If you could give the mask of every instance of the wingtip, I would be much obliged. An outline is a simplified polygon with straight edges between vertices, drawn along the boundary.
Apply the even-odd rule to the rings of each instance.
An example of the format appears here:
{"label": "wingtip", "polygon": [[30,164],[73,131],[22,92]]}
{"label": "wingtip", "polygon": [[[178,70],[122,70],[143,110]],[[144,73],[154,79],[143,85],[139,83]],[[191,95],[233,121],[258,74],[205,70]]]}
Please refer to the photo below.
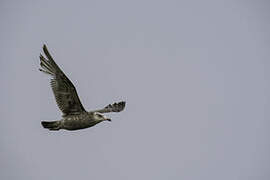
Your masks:
{"label": "wingtip", "polygon": [[126,104],[126,101],[122,101],[119,103],[123,104],[124,108]]}
{"label": "wingtip", "polygon": [[47,51],[47,47],[46,44],[43,44],[43,50],[44,52]]}
{"label": "wingtip", "polygon": [[123,102],[123,110],[125,108],[126,104],[126,102],[125,101],[121,101]]}
{"label": "wingtip", "polygon": [[118,103],[123,104],[124,104],[125,106],[126,102],[127,101],[122,101]]}
{"label": "wingtip", "polygon": [[125,101],[121,101],[121,102],[116,103],[115,102],[114,107],[115,105],[119,107],[118,108],[117,112],[123,111],[125,109],[126,103]]}

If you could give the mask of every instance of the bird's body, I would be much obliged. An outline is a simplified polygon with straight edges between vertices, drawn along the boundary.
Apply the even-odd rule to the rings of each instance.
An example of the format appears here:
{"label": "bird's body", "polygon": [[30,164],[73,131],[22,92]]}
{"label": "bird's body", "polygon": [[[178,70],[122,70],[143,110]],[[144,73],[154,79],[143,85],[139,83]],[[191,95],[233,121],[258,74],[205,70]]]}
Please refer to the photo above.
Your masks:
{"label": "bird's body", "polygon": [[119,112],[123,110],[125,106],[125,102],[124,101],[108,105],[104,108],[97,110],[87,112],[82,105],[80,101],[75,88],[72,83],[58,66],[55,62],[50,54],[47,49],[46,44],[43,47],[44,52],[48,59],[40,55],[40,64],[42,68],[41,71],[52,76],[51,82],[51,86],[58,106],[61,111],[62,111],[63,115],[61,120],[57,121],[42,121],[42,126],[50,130],[58,130],[62,129],[71,130],[76,130],[88,128],[93,126],[103,121],[111,121],[110,119],[103,115],[103,113],[115,112]]}
{"label": "bird's body", "polygon": [[[94,118],[94,114],[91,112],[84,112],[77,115],[69,115],[64,117],[60,120],[59,121],[45,122],[43,121],[42,125],[46,127],[46,125],[52,130],[66,129],[67,130],[75,130],[88,128],[93,126],[103,121]],[[52,127],[49,126],[52,125]]]}
{"label": "bird's body", "polygon": [[82,129],[94,126],[95,125],[100,122],[102,122],[101,120],[97,120],[93,118],[93,114],[89,113],[82,113],[78,115],[72,115],[65,117],[61,120],[63,128],[63,129],[72,130]]}
{"label": "bird's body", "polygon": [[93,119],[90,115],[86,114],[87,115],[81,114],[81,115],[77,115],[69,117],[70,118],[64,118],[66,119],[62,120],[63,124],[63,129],[72,130],[82,129],[91,127],[103,121],[99,120],[97,120]]}

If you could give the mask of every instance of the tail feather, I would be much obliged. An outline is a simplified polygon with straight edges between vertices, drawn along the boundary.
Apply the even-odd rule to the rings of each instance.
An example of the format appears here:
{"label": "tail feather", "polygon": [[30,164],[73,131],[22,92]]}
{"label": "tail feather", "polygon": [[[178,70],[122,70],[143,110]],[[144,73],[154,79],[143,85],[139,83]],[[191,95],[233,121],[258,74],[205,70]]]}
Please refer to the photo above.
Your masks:
{"label": "tail feather", "polygon": [[50,122],[46,121],[42,121],[41,123],[43,127],[48,129],[51,130],[59,130],[60,128],[60,121],[52,121]]}

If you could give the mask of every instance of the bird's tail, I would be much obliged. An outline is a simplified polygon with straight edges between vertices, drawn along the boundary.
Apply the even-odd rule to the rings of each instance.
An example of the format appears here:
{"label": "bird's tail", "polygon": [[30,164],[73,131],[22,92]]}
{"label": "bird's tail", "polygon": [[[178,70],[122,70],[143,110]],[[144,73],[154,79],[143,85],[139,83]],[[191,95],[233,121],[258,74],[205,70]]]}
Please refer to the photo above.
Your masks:
{"label": "bird's tail", "polygon": [[43,127],[48,129],[51,130],[57,130],[61,129],[60,125],[61,125],[60,121],[52,121],[50,122],[46,121],[42,121],[41,123]]}

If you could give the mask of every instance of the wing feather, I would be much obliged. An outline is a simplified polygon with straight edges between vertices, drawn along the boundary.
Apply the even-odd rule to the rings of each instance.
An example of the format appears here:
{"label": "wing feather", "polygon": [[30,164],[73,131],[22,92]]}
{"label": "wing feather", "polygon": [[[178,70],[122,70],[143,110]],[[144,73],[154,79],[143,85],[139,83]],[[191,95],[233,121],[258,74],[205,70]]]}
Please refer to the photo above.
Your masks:
{"label": "wing feather", "polygon": [[103,109],[96,110],[93,112],[105,113],[114,112],[118,112],[122,111],[125,107],[126,102],[125,101],[121,101],[121,102],[110,104],[103,108]]}
{"label": "wing feather", "polygon": [[40,71],[41,71],[52,76],[51,82],[50,82],[56,101],[59,108],[62,112],[64,116],[78,114],[82,112],[85,112],[85,110],[79,99],[76,89],[72,83],[55,62],[49,52],[46,46],[47,45],[43,45],[43,50],[45,54],[48,59],[46,59],[41,53],[40,56],[40,64],[41,68]]}

